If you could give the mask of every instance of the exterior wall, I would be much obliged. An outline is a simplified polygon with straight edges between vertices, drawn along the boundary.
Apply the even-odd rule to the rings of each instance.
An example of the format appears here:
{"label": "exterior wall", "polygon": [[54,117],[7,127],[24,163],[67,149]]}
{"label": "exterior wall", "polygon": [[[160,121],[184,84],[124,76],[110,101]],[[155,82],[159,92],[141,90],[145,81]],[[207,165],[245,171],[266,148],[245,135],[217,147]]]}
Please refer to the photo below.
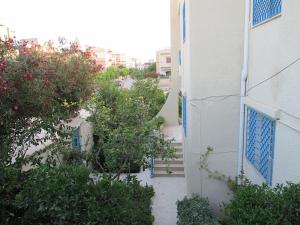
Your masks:
{"label": "exterior wall", "polygon": [[165,125],[168,126],[178,126],[179,123],[178,122],[179,115],[178,114],[178,94],[180,90],[180,84],[181,84],[179,76],[173,76],[172,79],[171,85],[170,92],[166,101],[166,102],[157,116],[160,116],[164,118],[165,120]]}
{"label": "exterior wall", "polygon": [[[187,134],[184,140],[184,156],[188,193],[199,193],[204,197],[208,197],[215,211],[219,211],[219,203],[228,201],[230,197],[228,188],[225,182],[209,178],[207,173],[203,170],[200,170],[200,157],[206,153],[208,146],[214,147],[214,151],[208,156],[208,168],[213,171],[218,171],[228,176],[235,177],[237,168],[238,133],[239,127],[239,105],[240,77],[243,53],[244,1],[230,0],[225,1],[215,0],[186,0],[186,40],[182,44],[181,50],[182,54],[182,64],[180,71],[183,80],[182,85],[183,95],[187,96]],[[181,13],[183,8],[181,0]]]}
{"label": "exterior wall", "polygon": [[170,0],[170,4],[171,14],[170,12],[171,18],[171,25],[170,23],[171,31],[171,60],[171,71],[172,77],[179,76],[179,66],[180,68],[179,61],[179,54],[181,47],[180,28],[180,0]]}
{"label": "exterior wall", "polygon": [[[277,76],[251,90],[253,86],[270,77],[278,72],[299,58],[300,46],[300,1],[296,0],[286,0],[282,2],[282,11],[281,16],[258,26],[250,28],[249,74],[248,78],[247,87],[251,89],[247,94],[245,101],[247,105],[251,106],[258,111],[268,115],[274,119],[277,119],[276,123],[275,140],[273,171],[273,186],[277,183],[283,183],[287,181],[300,182],[300,106],[299,102],[300,96],[300,63],[299,61],[292,65]],[[246,176],[256,183],[264,182],[264,180],[246,158],[244,161]]]}
{"label": "exterior wall", "polygon": [[[93,142],[93,127],[92,123],[87,121],[87,118],[91,115],[85,110],[80,110],[79,115],[71,120],[72,121],[67,124],[67,126],[75,128],[80,127],[80,135],[81,151],[90,151],[92,148],[94,143]],[[28,156],[32,155],[37,152],[40,151],[54,143],[53,142],[49,140],[44,143],[42,143],[37,146],[30,146],[28,150],[26,155]],[[45,162],[46,158],[50,155],[49,151],[41,154],[42,160],[42,162]],[[22,171],[26,171],[32,168],[31,165],[26,164],[28,165],[23,166]],[[46,131],[42,130],[42,132],[37,137],[42,138],[46,136]],[[72,146],[72,142],[70,139],[70,146]],[[61,158],[57,160],[59,161],[63,160]]]}

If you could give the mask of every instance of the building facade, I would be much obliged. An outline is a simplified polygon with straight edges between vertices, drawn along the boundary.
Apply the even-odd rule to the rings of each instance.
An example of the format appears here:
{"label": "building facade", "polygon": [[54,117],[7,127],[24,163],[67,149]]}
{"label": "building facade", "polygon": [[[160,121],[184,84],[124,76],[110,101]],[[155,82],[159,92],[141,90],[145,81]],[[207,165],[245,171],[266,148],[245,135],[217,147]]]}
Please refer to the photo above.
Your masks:
{"label": "building facade", "polygon": [[248,72],[246,87],[246,95],[244,101],[246,109],[245,125],[244,166],[245,175],[250,178],[253,182],[258,183],[266,182],[270,185],[275,185],[278,183],[284,183],[288,181],[295,182],[300,182],[300,75],[300,1],[294,0],[272,0],[268,8],[265,0],[255,0],[251,2],[249,32],[249,49]]}
{"label": "building facade", "polygon": [[10,26],[5,25],[5,23],[1,21],[0,22],[0,39],[4,40],[12,38],[11,39],[15,38],[14,37],[15,33],[16,32],[9,27]]}
{"label": "building facade", "polygon": [[[210,178],[210,171],[216,171],[228,177],[235,178],[243,173],[248,178],[255,183],[265,182],[271,185],[288,181],[300,182],[300,105],[298,100],[300,96],[300,13],[300,2],[296,0],[246,0],[242,1],[232,0],[171,0],[171,34],[172,74],[178,75],[181,79],[183,138],[185,171],[188,189],[188,193],[199,193],[204,197],[208,197],[213,207],[218,212],[220,202],[226,202],[231,198],[226,182]],[[203,159],[208,147],[214,148],[205,159],[208,168],[202,169]]]}
{"label": "building facade", "polygon": [[161,75],[162,76],[170,76],[171,74],[171,50],[169,49],[164,49],[156,52],[156,73]]}

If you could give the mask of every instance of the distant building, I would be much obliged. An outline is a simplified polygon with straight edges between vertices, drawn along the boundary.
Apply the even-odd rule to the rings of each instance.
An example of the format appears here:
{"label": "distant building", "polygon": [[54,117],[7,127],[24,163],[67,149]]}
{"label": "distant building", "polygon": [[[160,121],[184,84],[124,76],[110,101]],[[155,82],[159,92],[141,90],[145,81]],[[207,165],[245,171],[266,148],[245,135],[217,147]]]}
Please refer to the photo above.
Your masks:
{"label": "distant building", "polygon": [[38,45],[39,43],[38,44],[38,39],[36,38],[29,38],[27,39],[20,39],[20,43],[22,44],[26,44],[27,46]]}
{"label": "distant building", "polygon": [[169,49],[165,49],[157,51],[156,56],[156,72],[161,75],[164,76],[170,76],[171,72],[171,50]]}
{"label": "distant building", "polygon": [[100,48],[96,47],[92,47],[86,46],[86,48],[90,49],[92,53],[95,57],[97,62],[97,64],[102,65],[104,69],[106,68],[113,67],[117,67],[122,66],[128,68],[138,68],[139,63],[140,65],[140,61],[139,59],[130,57],[125,54],[114,51],[110,49]]}
{"label": "distant building", "polygon": [[15,34],[15,31],[14,31],[9,27],[2,22],[0,20],[0,39],[5,40],[11,38],[13,38]]}

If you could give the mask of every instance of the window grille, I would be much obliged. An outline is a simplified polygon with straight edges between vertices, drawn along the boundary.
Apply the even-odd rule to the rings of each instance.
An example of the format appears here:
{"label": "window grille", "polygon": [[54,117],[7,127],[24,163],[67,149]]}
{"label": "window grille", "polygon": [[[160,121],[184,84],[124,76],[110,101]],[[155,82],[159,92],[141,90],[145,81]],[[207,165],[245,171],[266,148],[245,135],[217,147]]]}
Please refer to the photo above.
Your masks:
{"label": "window grille", "polygon": [[81,149],[80,138],[80,128],[78,127],[79,128],[74,128],[72,132],[72,147],[75,149],[79,150]]}
{"label": "window grille", "polygon": [[248,111],[247,122],[247,136],[246,153],[246,157],[257,170],[265,179],[270,186],[272,183],[272,174],[274,154],[275,125],[275,121],[267,116],[252,109],[253,108],[248,108],[247,113]]}
{"label": "window grille", "polygon": [[253,25],[256,25],[268,20],[280,14],[282,9],[282,0],[253,0]]}

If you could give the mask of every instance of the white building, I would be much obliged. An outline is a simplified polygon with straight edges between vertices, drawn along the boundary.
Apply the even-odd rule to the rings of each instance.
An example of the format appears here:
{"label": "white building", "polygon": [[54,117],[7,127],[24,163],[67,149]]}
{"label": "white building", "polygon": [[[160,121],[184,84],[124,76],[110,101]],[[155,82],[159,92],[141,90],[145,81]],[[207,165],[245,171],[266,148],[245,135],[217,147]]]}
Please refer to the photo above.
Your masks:
{"label": "white building", "polygon": [[171,50],[169,49],[164,49],[156,52],[156,73],[161,75],[164,76],[170,76],[171,74]]}
{"label": "white building", "polygon": [[[230,192],[225,182],[211,178],[206,170],[200,169],[200,157],[206,153],[209,145],[215,150],[209,154],[207,161],[209,170],[216,171],[233,178],[244,172],[246,177],[255,183],[265,182],[271,185],[288,181],[300,182],[300,106],[299,102],[300,94],[300,0],[246,0],[242,1],[232,0],[221,1],[213,0],[170,0],[171,10],[172,77],[176,82],[181,80],[181,90],[183,97],[183,134],[185,173],[189,193],[199,193],[204,197],[208,197],[214,209],[218,211],[220,203],[230,200]],[[166,104],[162,111],[169,125],[177,125],[173,115],[178,89],[174,83],[175,90],[170,94]]]}
{"label": "white building", "polygon": [[253,6],[250,12],[249,37],[249,49],[248,72],[246,95],[244,101],[247,111],[245,133],[245,142],[243,166],[246,176],[256,183],[266,182],[272,185],[279,183],[284,183],[287,181],[300,182],[300,75],[300,1],[296,0],[274,0],[269,11],[264,4],[265,1],[260,0]]}
{"label": "white building", "polygon": [[9,26],[5,25],[5,23],[1,21],[0,22],[0,39],[5,40],[10,38],[12,39],[14,37],[15,33],[16,32],[12,30]]}

